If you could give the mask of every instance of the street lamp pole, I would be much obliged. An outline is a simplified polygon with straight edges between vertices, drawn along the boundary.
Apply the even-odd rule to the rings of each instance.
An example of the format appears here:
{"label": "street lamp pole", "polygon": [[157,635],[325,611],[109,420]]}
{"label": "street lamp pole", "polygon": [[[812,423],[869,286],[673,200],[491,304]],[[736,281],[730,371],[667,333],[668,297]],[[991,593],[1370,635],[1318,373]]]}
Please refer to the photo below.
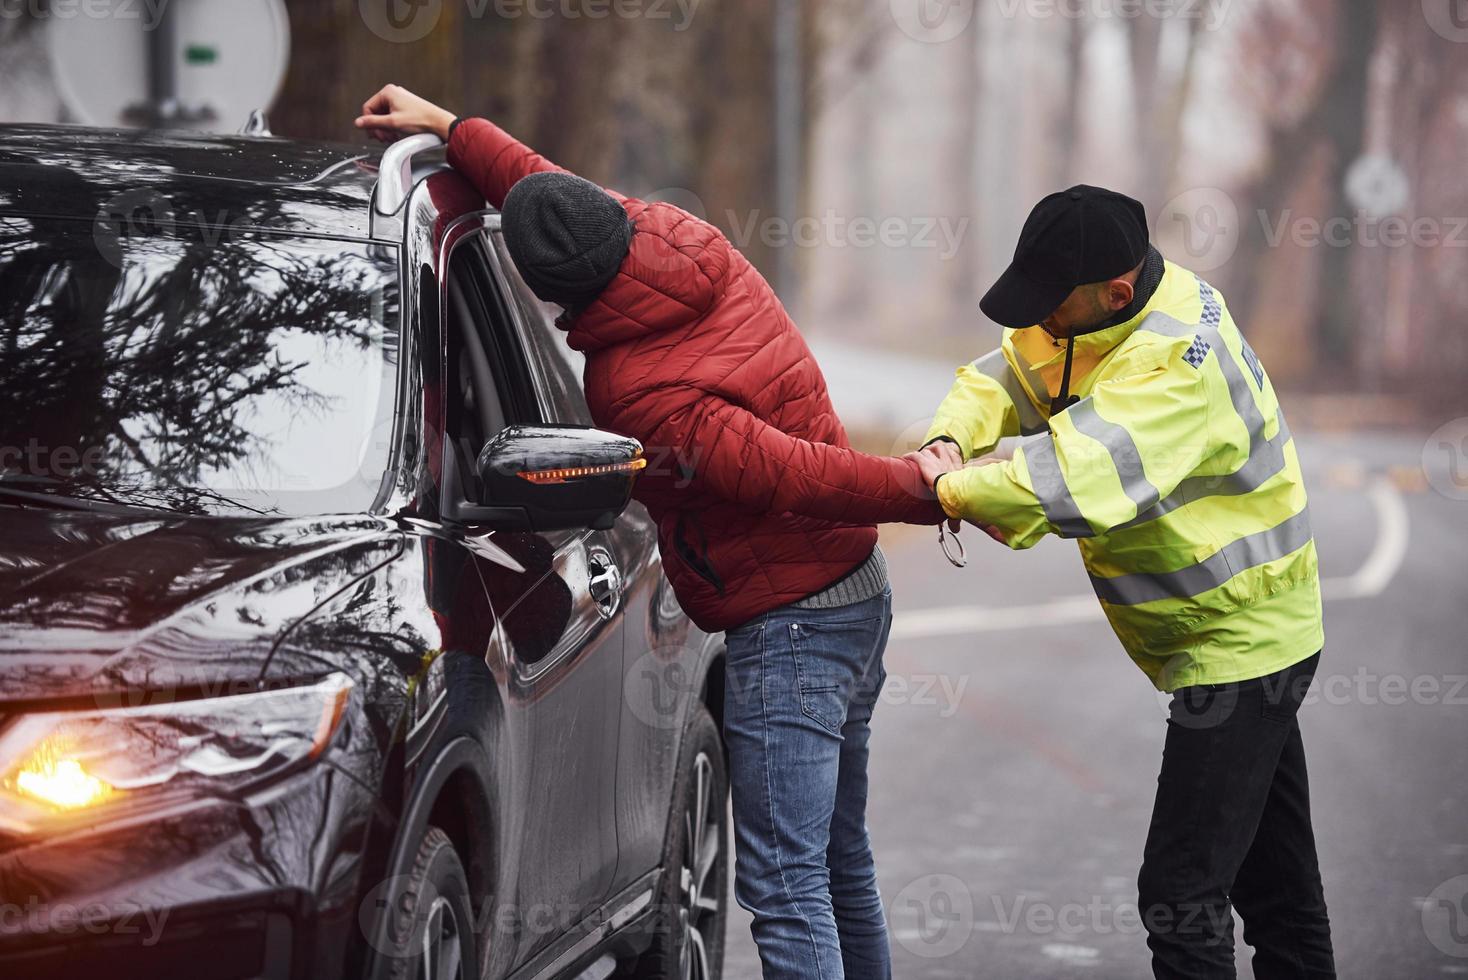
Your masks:
{"label": "street lamp pole", "polygon": [[150,107],[156,125],[166,125],[176,116],[179,109],[176,64],[178,36],[176,3],[167,3],[159,13],[157,21],[148,35],[148,70]]}

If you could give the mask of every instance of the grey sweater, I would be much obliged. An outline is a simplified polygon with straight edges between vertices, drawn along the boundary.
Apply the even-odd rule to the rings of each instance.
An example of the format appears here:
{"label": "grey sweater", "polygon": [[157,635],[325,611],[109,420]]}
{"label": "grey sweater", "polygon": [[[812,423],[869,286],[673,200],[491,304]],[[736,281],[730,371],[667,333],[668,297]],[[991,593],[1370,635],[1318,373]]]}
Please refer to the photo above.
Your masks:
{"label": "grey sweater", "polygon": [[795,608],[833,608],[856,604],[881,594],[889,584],[886,562],[879,546],[874,548],[871,556],[854,570],[821,591],[791,604]]}

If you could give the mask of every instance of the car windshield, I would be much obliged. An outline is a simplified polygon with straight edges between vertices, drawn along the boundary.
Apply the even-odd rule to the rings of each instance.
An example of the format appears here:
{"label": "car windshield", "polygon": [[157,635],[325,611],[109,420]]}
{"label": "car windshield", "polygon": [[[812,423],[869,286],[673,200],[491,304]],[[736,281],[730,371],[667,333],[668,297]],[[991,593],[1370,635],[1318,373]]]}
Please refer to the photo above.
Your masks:
{"label": "car windshield", "polygon": [[388,464],[399,338],[397,252],[377,245],[206,228],[120,229],[110,223],[0,216],[0,500],[159,508],[197,514],[307,514],[360,512],[372,507]]}

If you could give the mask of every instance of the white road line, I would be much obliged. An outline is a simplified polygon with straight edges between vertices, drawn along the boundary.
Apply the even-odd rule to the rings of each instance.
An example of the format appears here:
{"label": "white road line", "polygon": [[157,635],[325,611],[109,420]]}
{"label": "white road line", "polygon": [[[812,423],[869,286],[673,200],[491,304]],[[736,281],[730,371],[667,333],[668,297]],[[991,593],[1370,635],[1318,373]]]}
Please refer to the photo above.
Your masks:
{"label": "white road line", "polygon": [[1401,567],[1405,559],[1409,535],[1409,521],[1406,505],[1394,483],[1385,478],[1378,478],[1368,487],[1367,494],[1376,512],[1377,532],[1374,547],[1359,570],[1349,577],[1322,580],[1322,597],[1327,600],[1369,598],[1382,593]]}
{"label": "white road line", "polygon": [[895,614],[891,631],[891,639],[939,636],[1070,624],[1105,619],[1102,610],[1095,596],[1061,597],[1044,603],[999,608],[972,606],[947,607],[917,610]]}
{"label": "white road line", "polygon": [[[893,640],[1043,627],[1104,620],[1104,614],[1095,596],[1063,596],[1037,604],[1004,607],[960,606],[913,610],[895,615],[891,633]],[[1409,525],[1407,508],[1396,486],[1388,478],[1377,478],[1366,491],[1376,513],[1377,535],[1372,549],[1362,566],[1351,576],[1322,579],[1322,598],[1328,601],[1374,597],[1384,591],[1404,563],[1408,543]]]}

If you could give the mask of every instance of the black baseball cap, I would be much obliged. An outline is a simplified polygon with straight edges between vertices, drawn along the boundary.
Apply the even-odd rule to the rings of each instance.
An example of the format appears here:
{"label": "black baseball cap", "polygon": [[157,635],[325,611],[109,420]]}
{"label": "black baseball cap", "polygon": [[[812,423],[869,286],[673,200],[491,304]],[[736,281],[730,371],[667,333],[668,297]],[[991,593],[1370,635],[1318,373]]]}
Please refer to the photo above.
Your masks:
{"label": "black baseball cap", "polygon": [[1024,223],[1012,262],[979,303],[987,317],[1006,327],[1021,328],[1036,325],[1051,315],[1077,286],[1121,277],[1143,263],[1149,244],[1145,209],[1139,201],[1114,191],[1087,185],[1079,185],[1050,195],[1037,204]]}

